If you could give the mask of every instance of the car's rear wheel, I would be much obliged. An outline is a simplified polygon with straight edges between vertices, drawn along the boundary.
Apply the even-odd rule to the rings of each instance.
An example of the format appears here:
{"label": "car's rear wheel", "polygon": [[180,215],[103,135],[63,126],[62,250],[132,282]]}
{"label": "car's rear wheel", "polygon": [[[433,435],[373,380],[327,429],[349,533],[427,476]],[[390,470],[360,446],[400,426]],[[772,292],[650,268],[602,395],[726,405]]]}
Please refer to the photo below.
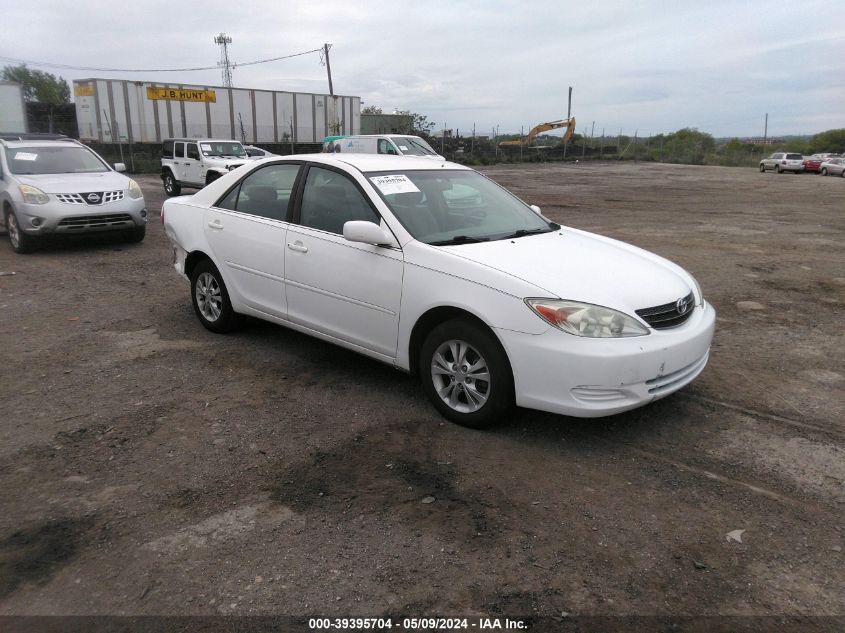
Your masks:
{"label": "car's rear wheel", "polygon": [[218,270],[210,260],[206,259],[196,265],[191,276],[191,285],[192,303],[198,318],[207,329],[217,333],[226,333],[235,329],[242,323],[242,317],[233,310],[225,284]]}
{"label": "car's rear wheel", "polygon": [[486,428],[503,419],[513,406],[514,399],[513,378],[507,357],[500,344],[489,331],[466,320],[454,319],[443,323],[434,328],[426,338],[421,348],[418,367],[425,391],[434,405],[443,416],[458,424],[476,429]]}
{"label": "car's rear wheel", "polygon": [[844,170],[840,172],[840,176],[844,178],[845,178],[845,169],[842,169]]}
{"label": "car's rear wheel", "polygon": [[172,173],[168,171],[164,176],[163,181],[164,188],[165,192],[168,196],[176,196],[180,195],[181,191],[181,186],[177,180],[173,177]]}
{"label": "car's rear wheel", "polygon": [[5,220],[7,232],[11,246],[16,253],[25,254],[32,252],[36,246],[36,239],[22,231],[15,214],[11,209],[6,208],[5,213]]}
{"label": "car's rear wheel", "polygon": [[828,175],[828,171],[827,168],[822,168],[820,173],[821,173],[822,176],[826,176]]}

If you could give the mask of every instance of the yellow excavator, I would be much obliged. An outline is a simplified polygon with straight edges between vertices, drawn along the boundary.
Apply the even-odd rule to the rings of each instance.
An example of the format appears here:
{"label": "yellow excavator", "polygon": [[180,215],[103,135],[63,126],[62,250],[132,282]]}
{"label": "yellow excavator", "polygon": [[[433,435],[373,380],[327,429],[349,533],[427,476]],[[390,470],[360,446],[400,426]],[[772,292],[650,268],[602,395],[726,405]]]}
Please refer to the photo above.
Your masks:
{"label": "yellow excavator", "polygon": [[517,148],[521,146],[528,147],[532,147],[536,136],[547,131],[560,128],[567,128],[561,140],[560,145],[565,145],[571,138],[575,131],[576,122],[575,117],[542,123],[532,128],[524,139],[520,140],[509,140],[500,142],[498,147],[507,148]]}

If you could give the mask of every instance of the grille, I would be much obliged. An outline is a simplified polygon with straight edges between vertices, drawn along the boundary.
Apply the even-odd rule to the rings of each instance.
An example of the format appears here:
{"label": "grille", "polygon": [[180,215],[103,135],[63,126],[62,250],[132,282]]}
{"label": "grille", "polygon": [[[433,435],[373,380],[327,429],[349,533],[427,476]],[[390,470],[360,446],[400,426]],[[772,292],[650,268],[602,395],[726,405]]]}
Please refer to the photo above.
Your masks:
{"label": "grille", "polygon": [[[71,204],[81,204],[98,205],[118,201],[124,199],[124,190],[100,192],[61,194],[56,194],[57,199],[62,203]],[[89,201],[87,197],[93,194],[98,197],[96,201]]]}
{"label": "grille", "polygon": [[[691,291],[688,295],[677,301],[657,306],[636,310],[636,314],[652,327],[656,329],[666,329],[678,326],[682,324],[690,317],[694,310],[694,296]],[[679,310],[679,306],[686,306],[684,310]]]}
{"label": "grille", "polygon": [[97,215],[81,216],[66,218],[60,221],[58,226],[70,229],[84,229],[101,228],[120,225],[132,221],[130,214],[110,214],[108,215]]}

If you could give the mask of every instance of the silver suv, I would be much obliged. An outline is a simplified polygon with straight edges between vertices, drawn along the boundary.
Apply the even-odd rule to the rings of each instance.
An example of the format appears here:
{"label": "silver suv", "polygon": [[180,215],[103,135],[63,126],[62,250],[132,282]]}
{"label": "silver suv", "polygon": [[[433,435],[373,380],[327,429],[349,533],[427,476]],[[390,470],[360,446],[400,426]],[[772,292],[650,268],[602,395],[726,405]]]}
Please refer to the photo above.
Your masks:
{"label": "silver suv", "polygon": [[161,165],[161,176],[165,192],[169,196],[180,195],[182,187],[201,188],[232,170],[244,164],[250,160],[242,144],[236,140],[202,139],[165,139],[162,144]]}
{"label": "silver suv", "polygon": [[760,172],[764,172],[767,170],[773,170],[779,173],[786,171],[791,171],[795,173],[801,173],[804,169],[803,163],[804,157],[800,154],[796,153],[776,152],[769,157],[762,160],[759,165]]}
{"label": "silver suv", "polygon": [[130,242],[140,242],[145,236],[147,216],[143,194],[137,182],[118,172],[125,171],[125,165],[118,163],[113,168],[95,152],[75,140],[0,140],[0,204],[8,236],[13,249],[19,253],[31,252],[44,236],[107,231],[123,231]]}

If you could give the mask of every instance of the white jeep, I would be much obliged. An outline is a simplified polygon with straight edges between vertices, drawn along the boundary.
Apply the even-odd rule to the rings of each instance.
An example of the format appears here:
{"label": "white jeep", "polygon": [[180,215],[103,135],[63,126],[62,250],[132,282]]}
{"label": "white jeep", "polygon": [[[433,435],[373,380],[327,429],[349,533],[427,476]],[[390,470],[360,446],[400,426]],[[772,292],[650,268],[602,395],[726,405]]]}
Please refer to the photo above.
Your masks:
{"label": "white jeep", "polygon": [[161,167],[161,176],[166,194],[170,196],[180,195],[182,187],[187,187],[201,189],[221,176],[246,163],[249,159],[241,142],[229,139],[165,139],[162,144]]}

